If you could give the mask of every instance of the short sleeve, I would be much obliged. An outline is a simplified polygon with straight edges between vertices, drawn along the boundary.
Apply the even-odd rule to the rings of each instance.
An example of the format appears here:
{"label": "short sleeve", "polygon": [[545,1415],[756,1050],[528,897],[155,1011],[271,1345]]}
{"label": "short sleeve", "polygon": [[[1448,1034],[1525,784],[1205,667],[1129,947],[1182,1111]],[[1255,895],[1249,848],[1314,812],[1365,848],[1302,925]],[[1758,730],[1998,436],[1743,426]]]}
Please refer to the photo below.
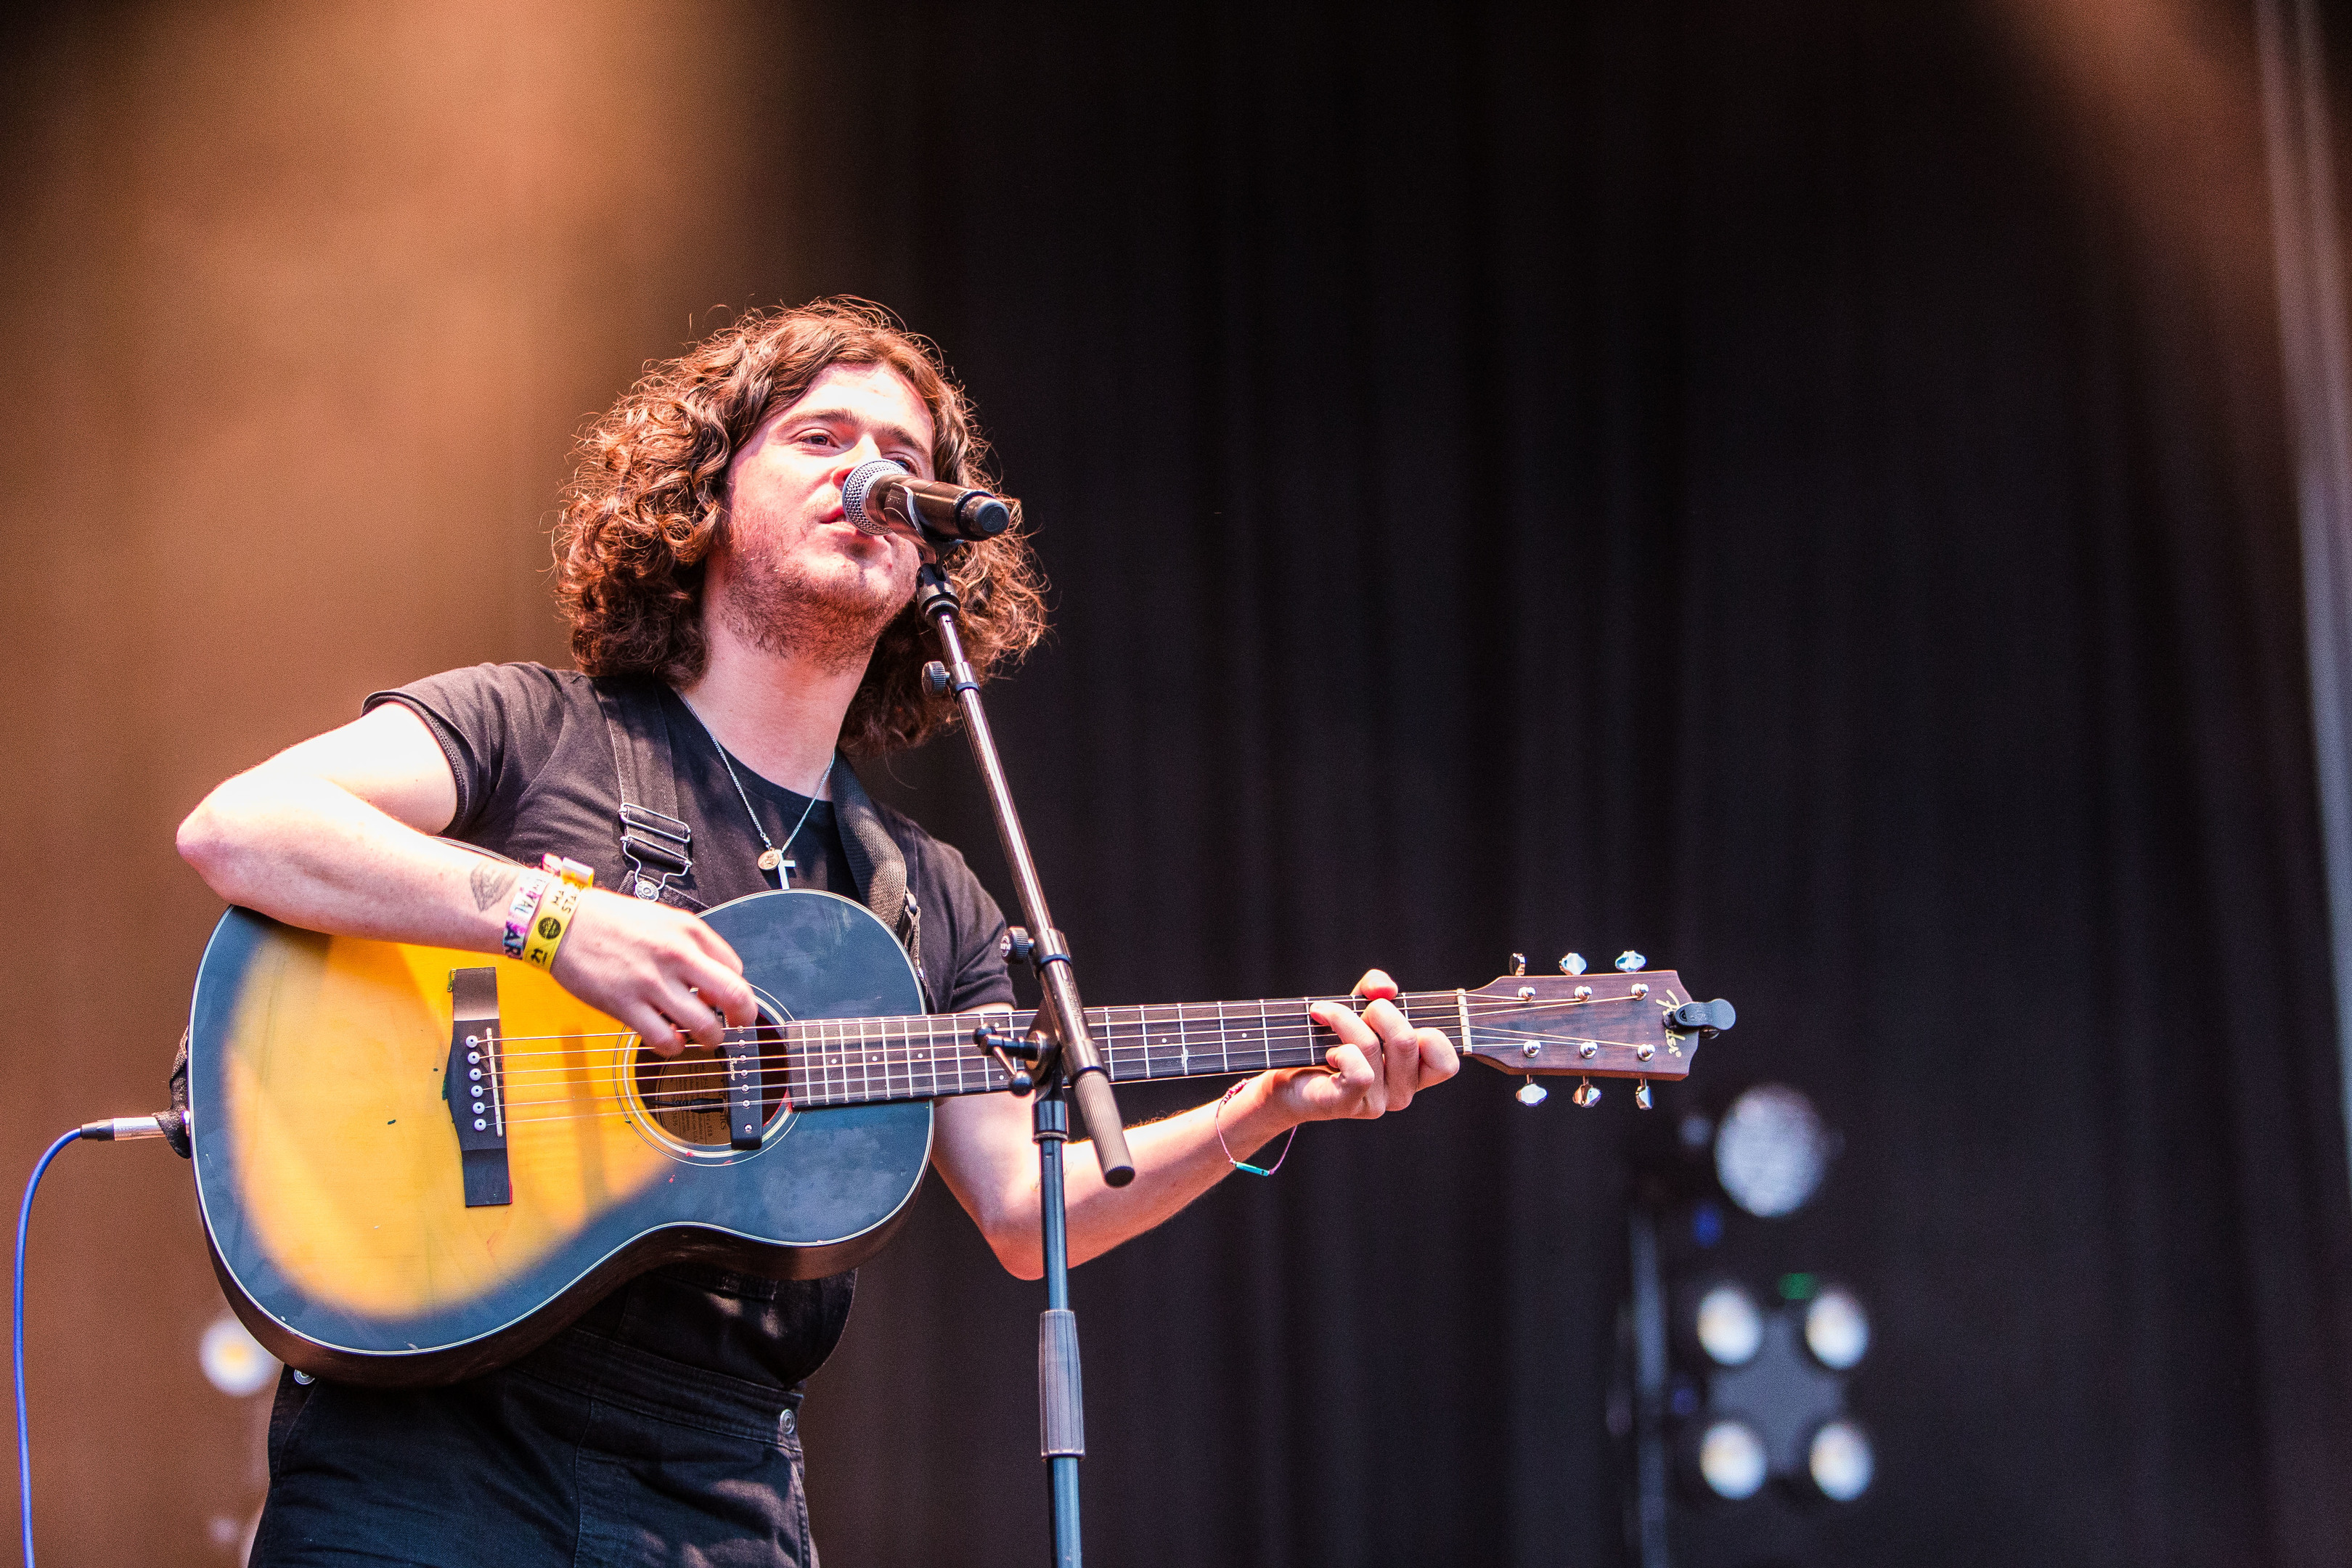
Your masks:
{"label": "short sleeve", "polygon": [[416,712],[435,737],[450,766],[457,799],[456,815],[445,831],[454,837],[467,837],[479,824],[489,803],[502,795],[515,795],[547,764],[562,725],[564,694],[558,673],[535,664],[484,664],[436,674],[398,688],[372,693],[362,705],[363,713],[394,701]]}

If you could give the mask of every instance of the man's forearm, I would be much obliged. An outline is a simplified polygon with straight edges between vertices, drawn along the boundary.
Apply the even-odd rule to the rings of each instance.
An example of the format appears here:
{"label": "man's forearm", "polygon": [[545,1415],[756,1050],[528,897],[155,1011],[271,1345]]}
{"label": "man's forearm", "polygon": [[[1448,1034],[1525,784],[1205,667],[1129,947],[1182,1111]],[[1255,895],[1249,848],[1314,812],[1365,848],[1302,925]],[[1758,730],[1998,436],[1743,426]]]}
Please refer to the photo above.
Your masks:
{"label": "man's forearm", "polygon": [[1163,1121],[1128,1130],[1127,1137],[1139,1171],[1135,1181],[1122,1190],[1106,1187],[1090,1143],[1073,1144],[1068,1155],[1065,1179],[1071,1263],[1084,1262],[1165,1221],[1233,1172],[1234,1160],[1248,1160],[1253,1152],[1299,1125],[1282,1115],[1266,1091],[1270,1080],[1262,1077],[1246,1081],[1229,1101],[1213,1101]]}
{"label": "man's forearm", "polygon": [[177,837],[180,852],[221,898],[306,929],[483,952],[499,948],[517,868],[436,841],[323,778],[265,766],[222,784],[184,823]]}
{"label": "man's forearm", "polygon": [[[1135,1180],[1125,1188],[1107,1188],[1088,1142],[1071,1143],[1065,1159],[1069,1259],[1075,1266],[1167,1221],[1234,1169],[1217,1138],[1221,1124],[1225,1145],[1238,1160],[1297,1123],[1282,1113],[1268,1092],[1269,1079],[1251,1079],[1227,1102],[1213,1101],[1163,1121],[1129,1128],[1126,1135],[1138,1169]],[[950,1169],[950,1181],[975,1215],[1004,1267],[1020,1277],[1034,1279],[1044,1271],[1034,1155],[1007,1116],[994,1136],[1004,1139],[1002,1157],[1019,1162],[1020,1177],[989,1192],[967,1192]]]}

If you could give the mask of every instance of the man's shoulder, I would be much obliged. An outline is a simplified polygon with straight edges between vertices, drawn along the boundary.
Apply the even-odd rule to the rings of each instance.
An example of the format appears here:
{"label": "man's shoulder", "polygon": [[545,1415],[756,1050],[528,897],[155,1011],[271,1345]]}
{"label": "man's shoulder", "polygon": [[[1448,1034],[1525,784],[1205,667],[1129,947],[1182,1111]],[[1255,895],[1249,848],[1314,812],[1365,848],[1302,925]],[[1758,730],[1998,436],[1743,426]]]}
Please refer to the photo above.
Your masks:
{"label": "man's shoulder", "polygon": [[557,669],[534,662],[482,663],[452,668],[370,694],[362,703],[365,711],[389,701],[424,710],[462,730],[487,719],[526,727],[560,719],[567,711],[595,704],[594,687],[590,678],[575,670]]}
{"label": "man's shoulder", "polygon": [[[907,856],[910,880],[916,887],[918,897],[931,904],[942,895],[950,905],[960,906],[988,898],[959,847],[932,834],[909,815],[877,800],[872,804],[886,830]],[[927,881],[933,897],[925,899]]]}
{"label": "man's shoulder", "polygon": [[572,698],[593,693],[590,678],[575,670],[557,669],[534,661],[485,662],[449,668],[370,695],[368,705],[410,694],[475,694],[545,700],[550,697]]}

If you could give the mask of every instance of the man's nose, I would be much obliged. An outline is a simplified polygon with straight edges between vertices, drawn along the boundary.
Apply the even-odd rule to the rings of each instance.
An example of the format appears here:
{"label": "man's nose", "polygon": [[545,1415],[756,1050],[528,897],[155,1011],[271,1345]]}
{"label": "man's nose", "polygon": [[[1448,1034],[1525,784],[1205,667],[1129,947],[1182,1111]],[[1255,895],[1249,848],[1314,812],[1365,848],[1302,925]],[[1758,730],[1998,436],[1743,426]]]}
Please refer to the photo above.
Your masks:
{"label": "man's nose", "polygon": [[862,437],[855,444],[845,448],[831,473],[831,478],[836,488],[846,479],[847,475],[860,465],[881,456],[877,440],[870,435]]}

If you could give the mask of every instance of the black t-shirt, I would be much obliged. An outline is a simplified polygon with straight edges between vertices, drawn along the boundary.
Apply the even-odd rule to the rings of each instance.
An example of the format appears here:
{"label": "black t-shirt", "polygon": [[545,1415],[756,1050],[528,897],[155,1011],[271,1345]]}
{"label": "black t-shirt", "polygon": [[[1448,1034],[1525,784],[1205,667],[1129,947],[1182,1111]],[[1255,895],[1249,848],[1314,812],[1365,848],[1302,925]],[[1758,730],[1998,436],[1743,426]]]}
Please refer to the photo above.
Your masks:
{"label": "black t-shirt", "polygon": [[[457,784],[457,809],[445,834],[530,865],[550,850],[592,866],[599,887],[626,887],[618,826],[619,785],[604,715],[587,677],[528,663],[454,669],[367,699],[366,709],[394,700],[419,713],[440,744]],[[836,1342],[848,1312],[855,1275],[783,1283],[693,1264],[659,1269],[614,1290],[581,1320],[583,1326],[682,1362],[755,1382],[793,1385],[815,1370]],[[795,862],[792,883],[858,899],[830,802],[812,802],[735,763],[733,782],[709,733],[673,691],[662,693],[680,817],[692,828],[692,871],[671,885],[703,908],[770,888],[757,863],[762,844],[746,815],[745,795],[768,838]],[[919,910],[923,982],[939,1011],[961,1011],[1014,1000],[998,944],[1006,922],[959,854],[889,807],[876,808],[906,860],[908,888]]]}

